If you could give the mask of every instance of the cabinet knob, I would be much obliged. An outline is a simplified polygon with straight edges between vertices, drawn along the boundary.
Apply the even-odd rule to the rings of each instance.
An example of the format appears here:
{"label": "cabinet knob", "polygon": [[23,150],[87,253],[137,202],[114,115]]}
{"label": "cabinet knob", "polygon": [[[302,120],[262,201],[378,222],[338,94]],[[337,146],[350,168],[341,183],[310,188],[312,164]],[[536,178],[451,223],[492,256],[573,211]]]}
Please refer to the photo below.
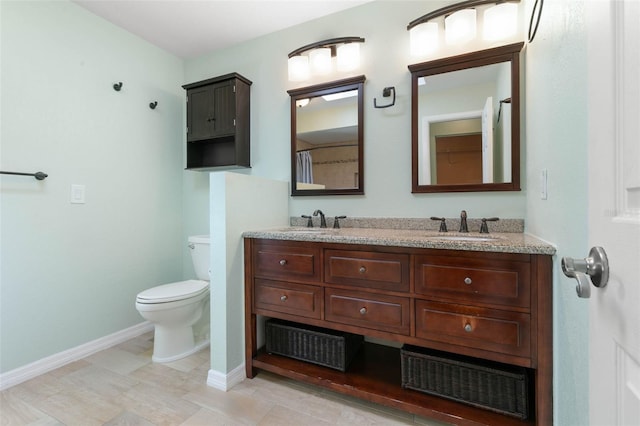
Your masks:
{"label": "cabinet knob", "polygon": [[279,263],[281,266],[285,266],[287,263],[286,259],[281,259],[279,262]]}
{"label": "cabinet knob", "polygon": [[471,332],[473,329],[471,325],[472,324],[466,323],[468,324],[465,324],[464,328],[465,332]]}
{"label": "cabinet knob", "polygon": [[472,279],[468,277],[467,276],[464,280],[464,282],[467,286],[468,285],[472,284]]}
{"label": "cabinet knob", "polygon": [[364,274],[366,272],[366,268],[363,266],[362,265],[359,269],[359,273],[362,274]]}
{"label": "cabinet knob", "polygon": [[281,301],[284,302],[289,298],[285,295],[282,295],[280,298]]}
{"label": "cabinet knob", "polygon": [[367,312],[367,311],[366,307],[362,307],[359,311],[361,315],[365,315]]}

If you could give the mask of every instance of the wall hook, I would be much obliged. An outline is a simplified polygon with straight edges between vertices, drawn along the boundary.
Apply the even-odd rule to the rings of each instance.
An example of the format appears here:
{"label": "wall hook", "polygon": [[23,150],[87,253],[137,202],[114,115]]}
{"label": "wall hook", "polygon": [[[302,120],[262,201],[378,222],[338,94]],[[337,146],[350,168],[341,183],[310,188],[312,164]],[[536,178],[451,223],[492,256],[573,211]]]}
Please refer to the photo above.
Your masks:
{"label": "wall hook", "polygon": [[157,101],[153,101],[155,102],[151,102],[149,105],[149,106],[151,109],[155,109],[157,107],[158,103]]}
{"label": "wall hook", "polygon": [[117,83],[113,84],[113,89],[116,91],[120,91],[123,85],[122,81]]}
{"label": "wall hook", "polygon": [[393,94],[393,98],[391,103],[386,105],[377,105],[377,101],[375,97],[374,100],[374,107],[377,108],[387,108],[392,106],[395,105],[396,94],[395,93],[395,87],[391,86],[393,87],[385,87],[383,90],[383,97],[388,97],[392,94]]}

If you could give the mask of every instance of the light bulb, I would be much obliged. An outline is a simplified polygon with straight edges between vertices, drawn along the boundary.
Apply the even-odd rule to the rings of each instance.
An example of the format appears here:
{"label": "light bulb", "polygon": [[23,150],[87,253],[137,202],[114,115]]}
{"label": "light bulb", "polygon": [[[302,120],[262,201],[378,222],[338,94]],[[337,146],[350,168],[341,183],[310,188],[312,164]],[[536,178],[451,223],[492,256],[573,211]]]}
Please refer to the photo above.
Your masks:
{"label": "light bulb", "polygon": [[331,48],[319,48],[312,50],[309,54],[309,61],[311,68],[313,74],[318,75],[328,74],[332,70],[331,57]]}
{"label": "light bulb", "polygon": [[448,44],[454,44],[463,43],[472,40],[476,34],[476,9],[463,9],[445,17],[445,36]]}
{"label": "light bulb", "polygon": [[309,64],[308,57],[304,56],[294,56],[288,59],[288,75],[289,81],[304,81],[308,79],[310,74],[309,69]]}
{"label": "light bulb", "polygon": [[438,24],[434,22],[427,22],[417,25],[410,29],[410,52],[412,56],[422,56],[433,52],[437,50],[439,42],[439,37]]}
{"label": "light bulb", "polygon": [[493,41],[507,38],[516,34],[518,26],[518,5],[515,3],[502,3],[486,9],[483,16],[483,38],[489,41]]}
{"label": "light bulb", "polygon": [[337,48],[337,69],[344,72],[353,70],[359,67],[360,61],[360,43],[348,43],[342,45]]}

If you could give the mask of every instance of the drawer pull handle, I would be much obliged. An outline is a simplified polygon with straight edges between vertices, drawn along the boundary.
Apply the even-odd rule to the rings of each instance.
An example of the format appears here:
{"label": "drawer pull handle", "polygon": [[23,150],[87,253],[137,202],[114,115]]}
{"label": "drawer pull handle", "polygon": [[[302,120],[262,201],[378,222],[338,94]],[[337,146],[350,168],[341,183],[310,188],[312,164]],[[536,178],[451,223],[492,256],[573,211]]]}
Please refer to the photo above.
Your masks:
{"label": "drawer pull handle", "polygon": [[359,269],[359,273],[362,274],[364,274],[366,272],[366,268],[363,266],[362,265]]}
{"label": "drawer pull handle", "polygon": [[285,266],[287,263],[286,259],[281,259],[279,262],[279,263],[281,266]]}
{"label": "drawer pull handle", "polygon": [[468,285],[472,284],[472,279],[468,277],[467,276],[464,280],[464,283]]}
{"label": "drawer pull handle", "polygon": [[359,311],[361,315],[365,315],[367,312],[367,311],[366,307],[362,307]]}
{"label": "drawer pull handle", "polygon": [[280,298],[281,301],[284,302],[289,298],[285,295],[282,295]]}
{"label": "drawer pull handle", "polygon": [[471,325],[472,324],[466,323],[468,324],[465,324],[464,328],[465,332],[471,332],[473,329]]}

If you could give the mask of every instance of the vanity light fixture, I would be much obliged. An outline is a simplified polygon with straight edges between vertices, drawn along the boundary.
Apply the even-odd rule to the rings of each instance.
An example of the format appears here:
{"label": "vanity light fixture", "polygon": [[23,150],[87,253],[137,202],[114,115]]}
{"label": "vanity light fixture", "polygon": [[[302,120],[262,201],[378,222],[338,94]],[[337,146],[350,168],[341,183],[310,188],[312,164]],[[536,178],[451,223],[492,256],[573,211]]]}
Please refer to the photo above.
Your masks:
{"label": "vanity light fixture", "polygon": [[483,20],[483,39],[490,41],[501,40],[512,36],[517,33],[518,25],[518,5],[514,3],[499,3],[489,8],[484,11]]}
{"label": "vanity light fixture", "polygon": [[358,37],[342,37],[321,41],[306,45],[291,52],[288,56],[288,71],[289,81],[304,81],[308,79],[313,75],[326,75],[333,71],[334,67],[341,72],[346,72],[354,70],[358,68],[360,59],[360,43],[365,42],[364,38]]}
{"label": "vanity light fixture", "polygon": [[466,0],[434,11],[414,20],[407,26],[410,36],[410,51],[412,56],[424,56],[432,54],[440,48],[440,38],[443,33],[447,44],[462,44],[470,42],[476,38],[476,29],[481,29],[484,39],[488,41],[497,41],[514,36],[518,30],[518,4],[521,0]]}
{"label": "vanity light fixture", "polygon": [[461,44],[473,40],[476,35],[476,9],[469,8],[467,9],[459,10],[445,17],[445,36],[447,44]]}

